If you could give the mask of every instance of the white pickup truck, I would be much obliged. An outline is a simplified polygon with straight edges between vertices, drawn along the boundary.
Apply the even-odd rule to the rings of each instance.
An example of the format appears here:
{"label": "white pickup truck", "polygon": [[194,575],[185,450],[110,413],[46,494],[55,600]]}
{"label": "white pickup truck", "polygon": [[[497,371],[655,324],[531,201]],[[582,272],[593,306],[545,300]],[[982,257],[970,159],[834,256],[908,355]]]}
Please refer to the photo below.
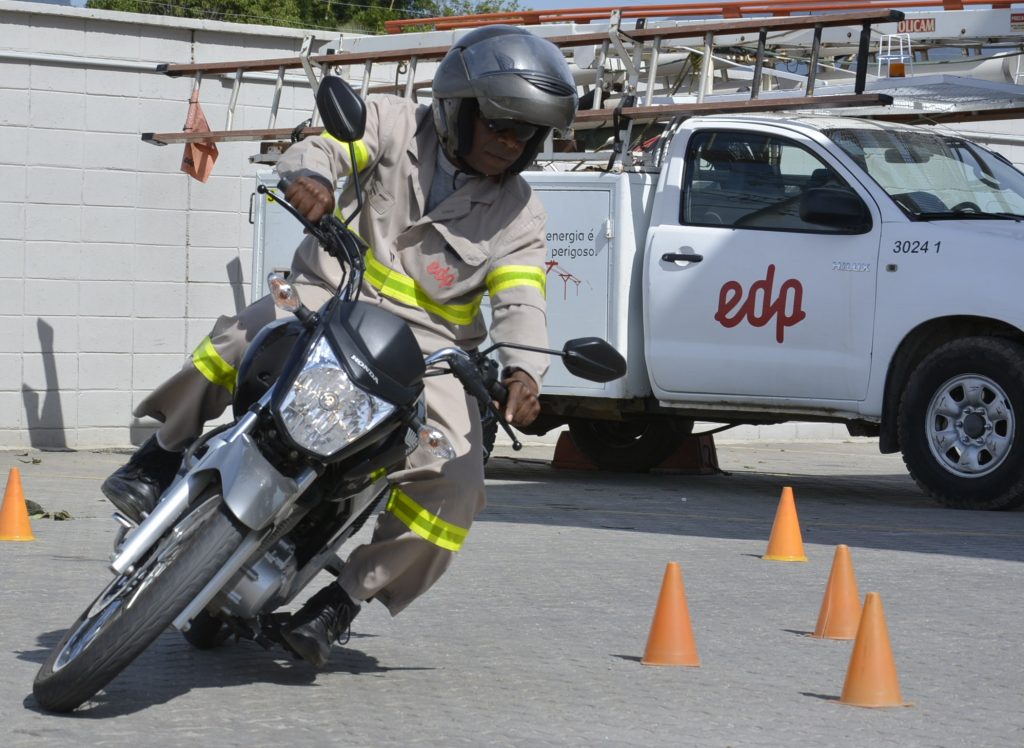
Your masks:
{"label": "white pickup truck", "polygon": [[525,174],[549,211],[548,301],[552,342],[588,335],[604,336],[624,354],[630,367],[627,377],[605,385],[579,381],[556,364],[545,383],[538,434],[566,422],[579,449],[599,465],[621,470],[645,470],[665,459],[698,420],[729,424],[767,424],[791,420],[844,422],[853,435],[878,435],[881,452],[901,451],[912,475],[940,503],[957,508],[1002,509],[1024,504],[1024,175],[991,151],[944,131],[845,118],[764,115],[696,117],[670,128],[654,146],[655,166],[617,173],[556,170]]}

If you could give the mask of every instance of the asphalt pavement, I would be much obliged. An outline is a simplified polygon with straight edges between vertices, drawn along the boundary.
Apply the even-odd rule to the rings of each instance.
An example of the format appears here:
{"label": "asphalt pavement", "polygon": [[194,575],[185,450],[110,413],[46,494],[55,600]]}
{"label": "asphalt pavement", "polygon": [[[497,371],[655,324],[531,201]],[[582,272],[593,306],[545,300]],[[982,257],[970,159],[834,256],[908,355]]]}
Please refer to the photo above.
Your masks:
{"label": "asphalt pavement", "polygon": [[[124,745],[295,746],[1024,746],[1024,574],[1024,512],[988,513],[942,509],[917,489],[897,455],[879,455],[872,439],[819,442],[719,442],[719,473],[627,475],[551,468],[552,445],[530,445],[517,454],[502,444],[487,469],[489,502],[450,571],[432,590],[395,619],[372,603],[355,620],[352,639],[319,671],[246,641],[199,652],[170,629],[104,690],[71,717],[43,713],[30,695],[33,675],[62,632],[110,578],[106,568],[115,528],[98,484],[126,458],[120,452],[0,452],[2,480],[17,466],[26,498],[71,519],[33,519],[34,542],[1,542],[0,681],[5,746]],[[811,638],[837,544],[848,544],[860,593],[879,592],[902,693],[909,706],[869,710],[839,703],[854,643]],[[640,664],[667,562],[681,566],[700,668],[652,667]],[[793,487],[807,563],[762,560],[783,486]]]}

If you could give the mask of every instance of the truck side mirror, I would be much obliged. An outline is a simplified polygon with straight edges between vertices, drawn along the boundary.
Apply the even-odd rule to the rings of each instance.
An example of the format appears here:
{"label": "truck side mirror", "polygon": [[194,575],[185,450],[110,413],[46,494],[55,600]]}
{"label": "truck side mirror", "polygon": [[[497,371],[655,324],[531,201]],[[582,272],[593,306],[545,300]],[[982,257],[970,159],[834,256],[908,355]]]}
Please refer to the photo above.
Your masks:
{"label": "truck side mirror", "polygon": [[568,371],[576,376],[592,381],[604,383],[626,375],[627,368],[625,360],[619,352],[607,342],[597,337],[588,337],[568,340],[563,347],[562,360]]}
{"label": "truck side mirror", "polygon": [[866,206],[857,194],[848,189],[833,187],[818,187],[806,190],[801,197],[799,209],[800,218],[805,222],[829,227],[844,233],[854,234],[865,233],[871,229],[871,218]]}
{"label": "truck side mirror", "polygon": [[317,90],[316,97],[317,109],[328,133],[339,141],[348,142],[359,140],[364,133],[366,118],[366,105],[345,80],[336,76],[324,76]]}

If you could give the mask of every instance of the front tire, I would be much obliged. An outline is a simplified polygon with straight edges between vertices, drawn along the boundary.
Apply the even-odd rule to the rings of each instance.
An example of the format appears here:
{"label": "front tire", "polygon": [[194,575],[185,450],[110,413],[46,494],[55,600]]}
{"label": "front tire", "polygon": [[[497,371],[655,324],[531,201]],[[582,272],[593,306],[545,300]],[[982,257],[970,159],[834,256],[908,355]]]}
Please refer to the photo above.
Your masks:
{"label": "front tire", "polygon": [[1024,346],[1010,340],[974,337],[958,340],[942,345],[922,360],[909,378],[899,408],[899,437],[904,460],[914,480],[941,504],[958,509],[1004,510],[1024,504]]}
{"label": "front tire", "polygon": [[620,472],[646,472],[668,458],[692,432],[693,422],[679,419],[664,419],[613,421],[586,419],[574,419],[569,421],[570,436],[580,452],[601,469]]}
{"label": "front tire", "polygon": [[207,493],[194,510],[162,539],[157,547],[131,571],[116,577],[69,629],[38,672],[33,685],[34,697],[44,709],[55,712],[70,712],[91,697],[133,661],[174,619],[215,574],[242,541],[245,532],[223,505],[219,493]]}

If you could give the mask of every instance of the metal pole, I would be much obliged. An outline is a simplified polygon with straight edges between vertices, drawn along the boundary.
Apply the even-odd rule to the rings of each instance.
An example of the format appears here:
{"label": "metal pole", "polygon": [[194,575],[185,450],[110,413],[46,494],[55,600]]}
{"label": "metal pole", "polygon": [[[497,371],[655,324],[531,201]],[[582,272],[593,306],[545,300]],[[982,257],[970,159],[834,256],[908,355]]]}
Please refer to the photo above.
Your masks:
{"label": "metal pole", "polygon": [[242,70],[238,69],[236,72],[228,109],[225,130],[230,130],[232,126],[234,111],[241,85],[242,79]]}
{"label": "metal pole", "polygon": [[820,50],[820,46],[822,31],[822,26],[819,24],[814,26],[814,31],[808,73],[806,91],[806,96],[813,96]]}
{"label": "metal pole", "polygon": [[651,56],[648,68],[648,72],[647,87],[645,101],[645,105],[649,106],[652,104],[658,66],[661,41],[661,36],[654,39]]}
{"label": "metal pole", "polygon": [[866,80],[870,40],[871,23],[863,23],[860,35],[857,57],[857,66],[855,80],[855,94],[862,94],[866,84]]}
{"label": "metal pole", "polygon": [[756,99],[759,97],[764,59],[767,32],[767,28],[761,28],[759,32],[758,44],[756,56],[751,88],[751,100]]}
{"label": "metal pole", "polygon": [[404,95],[405,98],[413,98],[415,73],[418,59],[414,54],[410,59],[408,67],[408,73]]}
{"label": "metal pole", "polygon": [[276,121],[284,79],[286,67],[280,65],[277,75],[269,119],[268,128],[274,128]]}
{"label": "metal pole", "polygon": [[705,35],[704,53],[700,76],[697,103],[703,103],[706,90],[711,84],[713,45],[713,33],[708,31]]}

